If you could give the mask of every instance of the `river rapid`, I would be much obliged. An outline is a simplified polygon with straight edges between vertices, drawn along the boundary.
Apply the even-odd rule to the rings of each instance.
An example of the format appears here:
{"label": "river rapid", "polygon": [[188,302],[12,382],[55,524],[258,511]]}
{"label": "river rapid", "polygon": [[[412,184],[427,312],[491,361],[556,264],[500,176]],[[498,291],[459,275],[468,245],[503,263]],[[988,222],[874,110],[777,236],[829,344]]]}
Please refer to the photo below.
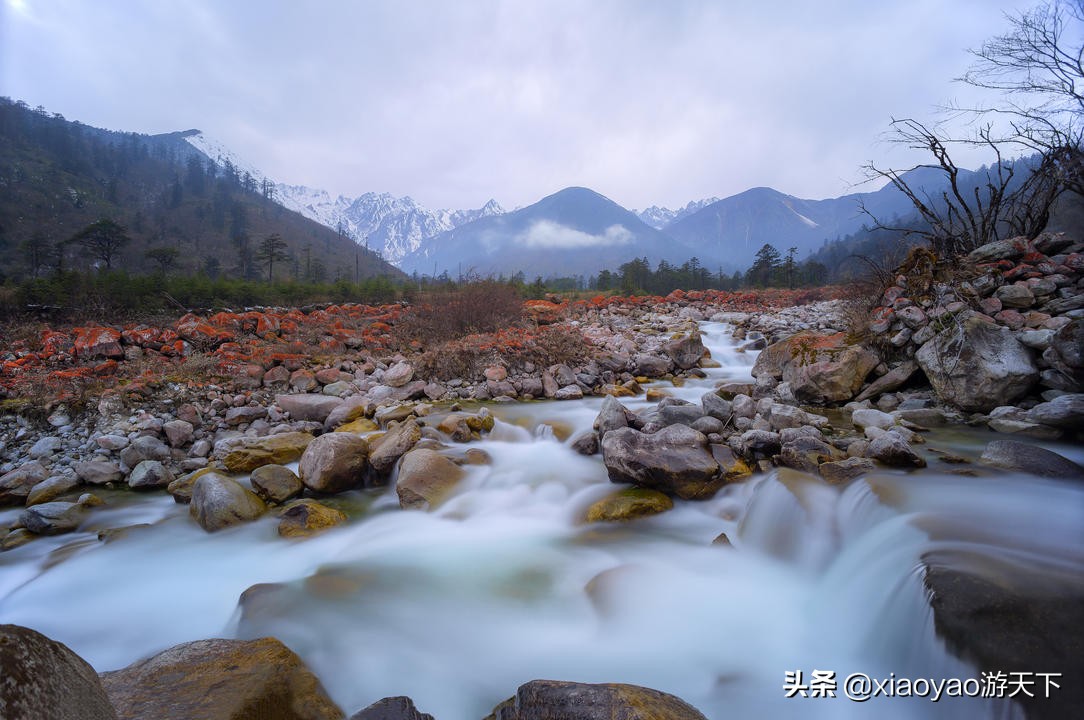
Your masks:
{"label": "river rapid", "polygon": [[[983,564],[1029,568],[1041,582],[1078,582],[1084,575],[1084,487],[1017,474],[966,476],[937,470],[877,472],[841,488],[796,472],[780,469],[727,487],[708,502],[677,501],[671,512],[620,526],[584,523],[587,507],[614,490],[599,457],[586,458],[571,450],[569,437],[590,428],[602,401],[588,400],[490,405],[498,424],[479,444],[493,464],[472,467],[452,498],[433,512],[401,511],[393,488],[358,491],[328,501],[349,511],[351,522],[306,541],[284,541],[271,518],[208,535],[166,494],[101,493],[110,507],[97,509],[78,533],[42,539],[0,555],[0,622],[26,625],[68,645],[100,671],[115,669],[178,643],[212,637],[278,637],[304,659],[347,715],[387,695],[408,695],[440,720],[480,718],[531,678],[632,683],[674,693],[709,717],[860,718],[1018,717],[1020,712],[1008,702],[978,699],[880,698],[857,704],[843,697],[842,678],[859,671],[875,678],[976,678],[979,673],[952,657],[935,634],[923,584],[922,556],[943,551]],[[722,380],[748,380],[755,353],[736,354],[725,324],[703,323],[704,343],[723,366],[670,392],[693,402]],[[801,670],[807,683],[813,669],[836,671],[838,698],[785,698],[785,673]],[[991,436],[967,429],[931,433],[929,445],[974,459]],[[99,542],[98,530],[149,523]],[[1080,448],[1054,448],[1080,462]],[[733,547],[711,544],[724,531]],[[622,399],[633,410],[646,405],[643,399]]]}

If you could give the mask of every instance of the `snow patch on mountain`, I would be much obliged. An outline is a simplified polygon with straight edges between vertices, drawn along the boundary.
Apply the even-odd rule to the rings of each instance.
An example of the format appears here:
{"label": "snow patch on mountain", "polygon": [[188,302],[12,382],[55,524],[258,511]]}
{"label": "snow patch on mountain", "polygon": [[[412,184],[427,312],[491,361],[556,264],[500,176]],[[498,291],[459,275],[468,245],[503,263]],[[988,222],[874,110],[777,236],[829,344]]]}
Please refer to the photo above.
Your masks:
{"label": "snow patch on mountain", "polygon": [[653,206],[641,211],[633,210],[632,212],[644,223],[656,229],[660,229],[689,215],[719,200],[717,196],[697,201],[690,201],[685,207],[673,210],[665,207]]}

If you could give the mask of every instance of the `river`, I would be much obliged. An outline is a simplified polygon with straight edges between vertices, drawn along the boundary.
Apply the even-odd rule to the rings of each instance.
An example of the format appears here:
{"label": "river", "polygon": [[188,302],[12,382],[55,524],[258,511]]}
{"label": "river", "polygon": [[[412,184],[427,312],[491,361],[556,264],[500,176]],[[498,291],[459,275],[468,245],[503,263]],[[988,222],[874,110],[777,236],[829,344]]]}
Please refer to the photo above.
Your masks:
{"label": "river", "polygon": [[[678,502],[671,512],[625,525],[585,524],[586,507],[613,490],[600,459],[577,455],[561,437],[590,428],[601,400],[588,400],[491,406],[499,423],[478,446],[492,457],[491,466],[472,466],[455,495],[434,512],[401,511],[393,489],[350,493],[335,501],[353,511],[350,523],[308,540],[293,543],[277,537],[274,518],[208,535],[167,495],[103,494],[111,506],[95,510],[79,533],[41,539],[0,556],[0,622],[28,625],[68,645],[101,671],[118,668],[177,643],[211,637],[277,637],[302,656],[348,715],[384,696],[404,694],[440,720],[481,718],[522,683],[535,678],[640,684],[676,694],[715,720],[732,717],[849,718],[1014,717],[1010,704],[983,700],[878,699],[859,704],[842,698],[784,698],[786,671],[834,670],[838,681],[857,671],[875,678],[973,678],[977,673],[948,654],[937,637],[924,593],[920,558],[929,551],[960,549],[1055,576],[1084,577],[1084,489],[1077,485],[1009,474],[975,478],[935,471],[877,473],[841,489],[785,469],[730,486],[708,502]],[[724,379],[747,380],[754,356],[737,354],[723,324],[704,323],[704,341],[722,366],[672,392],[692,401]],[[941,447],[976,459],[986,436],[969,430],[941,434]],[[152,524],[100,543],[96,531],[141,523]],[[711,545],[725,531],[734,547]],[[238,597],[261,582],[248,596],[241,611]]]}

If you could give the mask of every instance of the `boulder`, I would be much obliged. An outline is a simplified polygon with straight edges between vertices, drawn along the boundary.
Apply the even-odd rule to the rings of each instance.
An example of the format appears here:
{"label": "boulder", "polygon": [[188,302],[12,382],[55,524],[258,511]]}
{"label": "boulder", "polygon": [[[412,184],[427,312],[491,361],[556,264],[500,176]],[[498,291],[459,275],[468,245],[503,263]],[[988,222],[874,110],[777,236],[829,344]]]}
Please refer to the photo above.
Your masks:
{"label": "boulder", "polygon": [[918,369],[918,364],[912,360],[906,360],[899,365],[871,383],[856,396],[855,400],[859,402],[877,397],[882,394],[895,391],[907,383]]}
{"label": "boulder", "polygon": [[385,476],[389,475],[394,467],[396,462],[420,440],[422,436],[421,429],[416,420],[408,419],[392,427],[380,437],[371,443],[369,451],[369,464],[378,475]]}
{"label": "boulder", "polygon": [[620,490],[596,502],[589,507],[586,517],[587,522],[602,522],[625,521],[657,514],[667,511],[673,507],[673,502],[670,497],[656,490],[639,487],[633,487]]}
{"label": "boulder", "polygon": [[604,463],[611,481],[617,483],[629,483],[654,489],[686,499],[705,499],[715,494],[725,481],[719,472],[719,467],[707,446],[707,439],[703,434],[684,425],[671,425],[649,435],[630,428],[622,428],[608,433],[601,441]]}
{"label": "boulder", "polygon": [[535,680],[521,686],[514,697],[498,705],[486,720],[706,720],[703,714],[677,697],[652,689],[626,684],[590,684],[544,680]]}
{"label": "boulder", "polygon": [[576,452],[581,455],[590,456],[597,454],[599,451],[599,437],[597,433],[593,431],[585,431],[574,438],[571,443],[570,447]]}
{"label": "boulder", "polygon": [[306,487],[314,492],[331,494],[362,487],[367,466],[368,445],[366,441],[358,436],[346,433],[329,433],[316,438],[309,444],[301,458],[299,465],[299,477]]}
{"label": "boulder", "polygon": [[175,479],[173,473],[158,460],[144,460],[137,464],[133,469],[128,478],[128,484],[130,488],[138,490],[148,490],[166,487]]}
{"label": "boulder", "polygon": [[265,502],[280,504],[301,495],[304,490],[304,485],[295,473],[287,467],[271,464],[273,465],[263,465],[252,472],[250,479],[253,491]]}
{"label": "boulder", "polygon": [[579,386],[574,384],[561,387],[555,394],[554,398],[558,400],[574,400],[583,398],[583,391]]}
{"label": "boulder", "polygon": [[23,505],[31,491],[35,486],[47,479],[48,473],[44,466],[35,460],[23,464],[0,477],[0,506],[9,505]]}
{"label": "boulder", "polygon": [[261,516],[266,510],[266,506],[260,498],[231,478],[212,471],[199,476],[192,488],[190,513],[205,531],[214,532],[237,524],[254,520]]}
{"label": "boulder", "polygon": [[886,429],[895,425],[895,418],[890,414],[879,410],[866,408],[858,408],[852,414],[852,422],[856,428],[863,430],[868,427],[873,427],[882,429]]}
{"label": "boulder", "polygon": [[254,640],[211,639],[182,644],[120,670],[101,674],[102,683],[121,720],[143,720],[151,718],[188,718],[204,720],[341,720],[345,715],[331,700],[318,680],[295,653],[273,637]]}
{"label": "boulder", "polygon": [[802,402],[813,404],[835,403],[848,401],[859,391],[867,375],[881,362],[878,355],[865,346],[849,344],[844,333],[825,335],[803,332],[774,344],[762,352],[753,368],[753,375],[758,378],[772,377],[789,383],[794,396]]}
{"label": "boulder", "polygon": [[19,517],[20,524],[35,535],[55,535],[75,531],[84,519],[86,512],[86,506],[78,502],[53,501],[35,505],[24,510]]}
{"label": "boulder", "polygon": [[402,387],[411,381],[414,375],[414,369],[409,363],[403,362],[399,362],[394,364],[384,371],[382,382],[386,385],[396,388]]}
{"label": "boulder", "polygon": [[129,468],[133,468],[145,460],[155,460],[162,461],[169,460],[171,456],[169,446],[155,436],[145,435],[136,438],[120,452],[121,461]]}
{"label": "boulder", "polygon": [[670,371],[671,363],[669,359],[646,353],[642,353],[634,356],[632,360],[635,375],[645,377],[659,377],[665,375]]}
{"label": "boulder", "polygon": [[[73,463],[73,468],[80,479],[87,484],[98,485],[120,482],[124,477],[123,473],[117,463],[104,460],[92,460]],[[2,486],[2,479],[0,479],[0,486]]]}
{"label": "boulder", "polygon": [[278,534],[283,537],[292,538],[300,538],[312,536],[346,521],[347,517],[344,513],[337,509],[329,507],[311,499],[303,499],[290,502],[279,514]]}
{"label": "boulder", "polygon": [[842,460],[822,463],[817,469],[828,484],[838,485],[849,481],[875,470],[876,466],[873,461],[867,458],[852,457]]}
{"label": "boulder", "polygon": [[300,432],[288,432],[251,439],[246,439],[243,444],[230,450],[223,459],[223,464],[231,473],[249,473],[264,465],[281,465],[298,460],[314,438],[312,434]]}
{"label": "boulder", "polygon": [[289,413],[291,419],[301,421],[311,421],[323,423],[334,410],[342,405],[344,401],[340,398],[318,394],[280,394],[275,396],[275,404],[285,412]]}
{"label": "boulder", "polygon": [[1025,395],[1038,379],[1038,370],[1027,348],[1020,343],[1007,328],[1002,328],[975,314],[970,314],[951,324],[918,350],[915,357],[940,399],[964,410],[975,412],[987,412],[1000,405],[1008,404]]}
{"label": "boulder", "polygon": [[432,715],[418,711],[411,698],[402,696],[384,698],[351,716],[349,720],[434,720]]}
{"label": "boulder", "polygon": [[1077,318],[1057,331],[1052,337],[1050,347],[1043,352],[1043,358],[1059,373],[1066,379],[1065,388],[1072,392],[1080,392],[1084,385],[1084,318]]}
{"label": "boulder", "polygon": [[733,414],[733,410],[731,401],[723,398],[713,391],[705,394],[701,397],[701,405],[706,415],[717,419],[725,423],[729,422]]}
{"label": "boulder", "polygon": [[26,498],[25,503],[27,507],[51,501],[73,490],[80,485],[80,479],[74,475],[69,474],[53,476],[33,486]]}
{"label": "boulder", "polygon": [[117,716],[97,674],[91,666],[66,646],[28,628],[6,624],[0,626],[0,718],[31,720],[37,718],[52,720],[116,720]]}
{"label": "boulder", "polygon": [[433,450],[418,448],[407,452],[402,458],[395,487],[402,507],[410,509],[428,509],[438,506],[447,496],[464,475],[464,471],[450,459]]}
{"label": "boulder", "polygon": [[603,400],[599,413],[594,422],[593,426],[599,437],[603,437],[607,432],[629,426],[629,412],[614,396],[606,395]]}
{"label": "boulder", "polygon": [[1048,402],[1040,403],[1027,412],[1026,417],[1029,421],[1060,428],[1080,430],[1084,428],[1084,393],[1062,395]]}
{"label": "boulder", "polygon": [[1054,452],[1038,446],[1011,440],[994,440],[987,445],[980,459],[983,464],[1045,477],[1079,479],[1084,479],[1084,467]]}
{"label": "boulder", "polygon": [[690,426],[705,415],[701,406],[666,397],[660,404],[658,411],[659,422],[665,426],[678,424]]}
{"label": "boulder", "polygon": [[886,465],[894,467],[912,467],[919,468],[926,467],[926,461],[914,451],[904,439],[895,433],[891,432],[884,432],[871,440],[867,453],[868,457],[875,459]]}
{"label": "boulder", "polygon": [[803,435],[783,443],[780,452],[780,463],[788,467],[812,473],[816,473],[821,464],[835,459],[841,454],[819,438],[807,435]]}
{"label": "boulder", "polygon": [[169,421],[163,424],[163,431],[171,447],[181,447],[192,441],[194,434],[194,428],[193,424],[184,420],[177,419]]}
{"label": "boulder", "polygon": [[663,350],[678,368],[687,370],[697,366],[706,351],[699,332],[694,332],[683,337],[669,341],[663,345]]}

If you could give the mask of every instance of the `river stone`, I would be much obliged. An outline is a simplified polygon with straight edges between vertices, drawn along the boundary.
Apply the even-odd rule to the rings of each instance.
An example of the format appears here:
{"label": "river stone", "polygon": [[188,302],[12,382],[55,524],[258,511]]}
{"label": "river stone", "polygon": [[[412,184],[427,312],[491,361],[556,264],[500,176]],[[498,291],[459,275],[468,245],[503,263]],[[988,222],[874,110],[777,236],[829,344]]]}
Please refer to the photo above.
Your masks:
{"label": "river stone", "polygon": [[678,368],[686,370],[696,367],[706,351],[699,332],[694,332],[682,337],[665,343],[662,349]]}
{"label": "river stone", "polygon": [[968,254],[967,259],[970,263],[975,264],[990,262],[995,262],[1002,259],[1013,260],[1021,257],[1028,252],[1028,246],[1027,239],[1022,237],[1012,237],[993,241],[973,250]]}
{"label": "river stone", "polygon": [[1002,468],[1045,477],[1080,479],[1084,479],[1084,467],[1054,452],[1038,446],[1011,440],[994,440],[987,445],[980,459],[982,463]]}
{"label": "river stone", "polygon": [[411,698],[403,696],[397,696],[382,699],[351,716],[349,720],[434,720],[432,715],[418,711]]}
{"label": "river stone", "polygon": [[42,503],[51,501],[73,490],[81,484],[77,476],[70,474],[53,476],[33,486],[26,498],[25,503],[27,507]]}
{"label": "river stone", "polygon": [[843,460],[821,463],[818,468],[820,475],[830,484],[837,485],[847,482],[875,470],[876,466],[872,460],[862,457],[851,457]]}
{"label": "river stone", "polygon": [[63,441],[60,437],[54,436],[46,436],[38,439],[31,447],[28,452],[29,457],[33,459],[40,459],[47,458],[63,446]]}
{"label": "river stone", "polygon": [[1028,421],[1061,428],[1080,430],[1084,429],[1084,393],[1062,395],[1048,402],[1040,403],[1027,412],[1026,417]]}
{"label": "river stone", "polygon": [[281,465],[270,464],[261,466],[252,472],[250,479],[253,491],[266,502],[280,504],[301,495],[304,490],[304,485],[295,473],[288,468]]}
{"label": "river stone", "polygon": [[659,422],[665,426],[678,424],[690,426],[699,419],[705,416],[701,406],[683,402],[672,398],[665,398],[660,404],[658,411]]}
{"label": "river stone", "polygon": [[421,429],[416,420],[408,419],[392,427],[380,437],[371,443],[369,453],[369,463],[379,475],[386,476],[390,474],[396,462],[420,440],[422,436]]}
{"label": "river stone", "polygon": [[[956,569],[957,560],[927,556],[922,558],[926,568],[924,583],[927,590],[937,636],[945,642],[949,650],[980,672],[998,673],[1009,667],[1042,667],[1044,672],[1059,673],[1053,679],[1060,686],[1045,695],[1042,678],[1035,678],[1036,685],[1027,692],[1018,693],[1016,699],[1031,720],[1057,720],[1080,717],[1084,704],[1084,685],[1065,680],[1084,677],[1084,653],[1079,651],[1084,645],[1084,595],[1078,583],[1060,583],[1058,588],[1049,588],[1040,583],[1036,588],[1027,573],[1017,568],[1002,570],[989,579],[972,570]],[[970,559],[964,559],[962,567],[968,568]]]}
{"label": "river stone", "polygon": [[9,505],[23,505],[27,497],[35,486],[47,479],[48,473],[44,466],[35,460],[23,464],[0,477],[0,506]]}
{"label": "river stone", "polygon": [[22,512],[19,517],[20,524],[35,535],[55,535],[74,531],[82,522],[86,513],[86,506],[78,502],[53,501],[35,505]]}
{"label": "river stone", "polygon": [[624,684],[590,684],[545,680],[535,680],[520,686],[515,696],[498,705],[486,720],[706,720],[705,715],[675,696],[644,687]]}
{"label": "river stone", "polygon": [[886,465],[894,467],[910,467],[921,468],[926,467],[926,461],[914,451],[906,441],[894,432],[883,432],[871,440],[866,455],[881,462]]}
{"label": "river stone", "polygon": [[300,421],[311,421],[323,423],[333,411],[345,403],[341,398],[317,394],[302,393],[304,394],[280,394],[275,396],[275,404],[285,412],[289,412],[291,420]]}
{"label": "river stone", "polygon": [[896,424],[895,417],[888,413],[879,410],[867,408],[860,408],[853,411],[852,416],[852,422],[855,427],[861,430],[871,427],[886,429],[891,427]]}
{"label": "river stone", "polygon": [[175,479],[173,473],[158,460],[144,460],[137,464],[133,469],[128,478],[128,484],[130,488],[138,490],[148,490],[166,487]]}
{"label": "river stone", "polygon": [[729,422],[733,414],[733,410],[731,401],[723,398],[714,392],[707,392],[701,398],[701,405],[706,415],[717,419],[725,423]]}
{"label": "river stone", "polygon": [[629,426],[629,411],[614,396],[606,395],[603,400],[600,411],[595,420],[593,426],[600,438],[610,431]]}
{"label": "river stone", "polygon": [[604,463],[611,481],[617,483],[629,483],[654,489],[686,499],[705,499],[715,494],[725,481],[719,473],[719,466],[708,449],[706,436],[684,425],[671,425],[649,435],[630,428],[617,429],[607,434],[601,441]]}
{"label": "river stone", "polygon": [[379,425],[374,421],[364,417],[359,417],[336,427],[333,432],[345,432],[357,434],[364,434],[373,432],[379,429]]}
{"label": "river stone", "polygon": [[816,404],[843,402],[849,400],[857,393],[866,377],[881,361],[875,352],[863,346],[849,344],[844,333],[825,335],[803,332],[773,344],[761,352],[751,373],[758,378],[771,377],[788,383],[796,398],[802,402]]}
{"label": "river stone", "polygon": [[783,444],[780,452],[779,461],[782,465],[805,472],[816,473],[821,464],[836,459],[840,454],[820,438],[804,435],[795,438]]}
{"label": "river stone", "polygon": [[639,487],[621,489],[589,506],[586,517],[587,522],[602,522],[625,521],[657,514],[673,508],[673,502],[670,497],[656,490]]}
{"label": "river stone", "polygon": [[187,504],[191,502],[193,488],[199,477],[212,472],[221,471],[221,466],[208,466],[194,471],[186,475],[180,477],[171,482],[167,487],[167,491],[173,498],[176,504]]}
{"label": "river stone", "polygon": [[592,456],[599,452],[599,437],[597,433],[593,431],[585,431],[572,440],[570,447],[576,452],[581,455]]}
{"label": "river stone", "polygon": [[309,537],[343,523],[347,520],[347,516],[338,509],[332,508],[310,499],[303,499],[290,502],[279,514],[278,534],[283,537],[292,538],[298,538]]}
{"label": "river stone", "polygon": [[744,460],[736,455],[729,446],[720,444],[713,444],[709,446],[713,457],[719,465],[726,481],[732,482],[752,476],[752,470]]}
{"label": "river stone", "polygon": [[147,435],[135,438],[120,454],[121,461],[129,468],[133,468],[145,460],[155,460],[162,461],[169,460],[171,456],[169,447],[157,437]]}
{"label": "river stone", "polygon": [[577,385],[572,384],[560,388],[554,396],[555,399],[560,400],[577,400],[583,398],[583,390]]}
{"label": "river stone", "polygon": [[914,374],[918,369],[918,364],[912,360],[907,360],[871,383],[854,398],[859,402],[874,398],[882,394],[894,391],[903,386]]}
{"label": "river stone", "polygon": [[341,720],[345,715],[331,700],[318,680],[295,653],[273,637],[254,640],[211,639],[177,645],[148,659],[139,661],[121,670],[103,673],[100,678],[120,720],[148,720],[152,718],[187,718],[205,720]]}
{"label": "river stone", "polygon": [[646,353],[642,353],[634,356],[632,360],[634,367],[634,373],[637,376],[648,377],[659,377],[668,373],[670,369],[671,363],[669,359]]}
{"label": "river stone", "polygon": [[232,479],[214,472],[209,472],[199,477],[193,484],[190,508],[190,513],[205,531],[212,532],[237,524],[254,520],[261,516],[266,510],[266,505],[259,497]]}
{"label": "river stone", "polygon": [[402,387],[412,380],[414,373],[413,367],[408,363],[402,361],[394,364],[384,371],[382,381],[384,384],[394,388]]}
{"label": "river stone", "polygon": [[223,459],[223,464],[232,473],[249,473],[264,465],[280,465],[298,460],[315,437],[309,433],[297,432],[288,432],[252,439],[246,439],[243,444],[230,450]]}
{"label": "river stone", "polygon": [[0,718],[15,720],[116,720],[117,716],[97,674],[91,666],[66,646],[28,628],[6,624],[0,626]]}
{"label": "river stone", "polygon": [[1028,350],[1009,331],[985,320],[976,314],[971,314],[942,331],[918,350],[915,357],[940,399],[967,411],[976,412],[987,412],[1000,405],[1008,404],[1025,395],[1038,379],[1038,371]]}
{"label": "river stone", "polygon": [[194,427],[192,423],[178,419],[169,421],[163,424],[162,429],[167,438],[170,446],[175,448],[183,446],[192,441],[194,434]]}
{"label": "river stone", "polygon": [[[1056,332],[1051,341],[1051,347],[1044,351],[1043,357],[1057,370],[1073,383],[1072,392],[1079,392],[1084,382],[1084,318],[1076,318]],[[1084,297],[1084,292],[1079,296]]]}
{"label": "river stone", "polygon": [[306,487],[314,492],[331,494],[361,487],[367,466],[368,445],[366,441],[358,436],[346,433],[329,433],[314,439],[307,447],[299,462],[299,477]]}
{"label": "river stone", "polygon": [[408,509],[428,509],[438,506],[447,496],[464,475],[464,471],[450,459],[433,450],[420,448],[409,451],[403,456],[400,465],[396,485],[396,491],[399,498],[401,507]]}

